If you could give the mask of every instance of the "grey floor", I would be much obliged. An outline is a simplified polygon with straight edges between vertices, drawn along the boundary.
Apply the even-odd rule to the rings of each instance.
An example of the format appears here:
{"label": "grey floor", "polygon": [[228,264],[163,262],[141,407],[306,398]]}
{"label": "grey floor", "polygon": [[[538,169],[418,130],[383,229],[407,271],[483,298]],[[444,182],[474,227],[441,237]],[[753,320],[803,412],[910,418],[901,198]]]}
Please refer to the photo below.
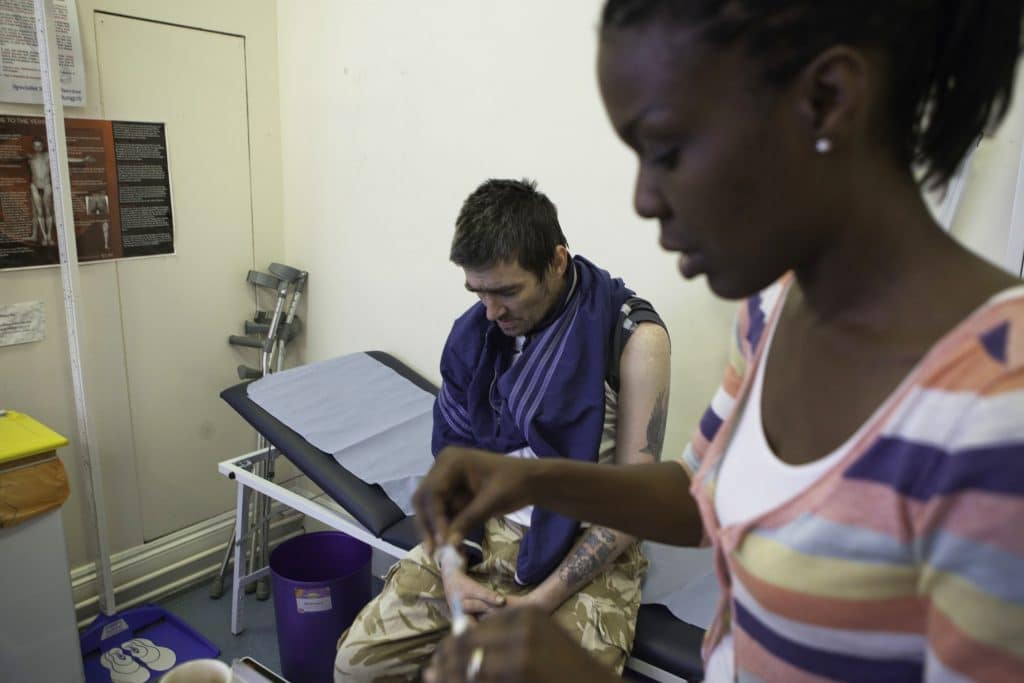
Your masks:
{"label": "grey floor", "polygon": [[254,594],[245,596],[243,607],[243,632],[236,636],[231,633],[231,590],[230,583],[225,586],[224,595],[215,601],[209,597],[209,584],[203,584],[187,590],[159,603],[221,649],[220,659],[230,665],[234,659],[249,656],[275,672],[280,673],[279,654],[272,597],[262,602]]}

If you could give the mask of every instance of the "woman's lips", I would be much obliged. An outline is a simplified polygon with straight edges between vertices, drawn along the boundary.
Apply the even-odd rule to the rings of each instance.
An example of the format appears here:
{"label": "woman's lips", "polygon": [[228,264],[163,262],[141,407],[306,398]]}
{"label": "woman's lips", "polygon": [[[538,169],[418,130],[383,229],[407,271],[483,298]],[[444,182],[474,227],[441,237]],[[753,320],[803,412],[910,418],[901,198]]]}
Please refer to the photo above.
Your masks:
{"label": "woman's lips", "polygon": [[705,272],[706,260],[702,252],[696,249],[666,240],[663,235],[660,241],[662,248],[666,250],[679,253],[678,266],[680,272],[684,278],[690,279],[700,274]]}

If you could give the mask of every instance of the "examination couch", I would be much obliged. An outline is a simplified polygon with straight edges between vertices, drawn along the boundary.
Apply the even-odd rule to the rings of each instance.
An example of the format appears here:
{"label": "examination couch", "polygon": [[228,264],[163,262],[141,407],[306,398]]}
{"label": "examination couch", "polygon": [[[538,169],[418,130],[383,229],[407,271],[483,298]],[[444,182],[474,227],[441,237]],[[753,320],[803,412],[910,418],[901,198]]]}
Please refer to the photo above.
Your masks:
{"label": "examination couch", "polygon": [[[373,545],[393,555],[398,550],[407,551],[419,542],[414,518],[403,511],[381,486],[368,483],[338,463],[332,455],[319,449],[251,399],[248,390],[250,383],[245,382],[224,390],[220,396],[274,447],[365,529],[368,535],[359,534]],[[627,669],[650,679],[659,681],[700,680],[702,676],[700,649],[703,629],[676,618],[663,604],[645,604],[640,608],[634,648]],[[438,388],[399,360],[384,352],[372,351],[365,355],[431,395],[436,395]]]}

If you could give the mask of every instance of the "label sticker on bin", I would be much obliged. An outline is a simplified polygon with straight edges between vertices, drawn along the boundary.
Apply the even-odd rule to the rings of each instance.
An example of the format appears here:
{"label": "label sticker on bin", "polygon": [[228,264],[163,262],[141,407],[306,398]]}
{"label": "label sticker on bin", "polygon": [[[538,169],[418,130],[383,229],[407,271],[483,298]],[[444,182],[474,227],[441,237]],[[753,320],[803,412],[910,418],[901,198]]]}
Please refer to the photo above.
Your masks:
{"label": "label sticker on bin", "polygon": [[329,585],[312,589],[306,589],[296,588],[295,592],[297,611],[301,613],[324,612],[332,609],[332,604]]}

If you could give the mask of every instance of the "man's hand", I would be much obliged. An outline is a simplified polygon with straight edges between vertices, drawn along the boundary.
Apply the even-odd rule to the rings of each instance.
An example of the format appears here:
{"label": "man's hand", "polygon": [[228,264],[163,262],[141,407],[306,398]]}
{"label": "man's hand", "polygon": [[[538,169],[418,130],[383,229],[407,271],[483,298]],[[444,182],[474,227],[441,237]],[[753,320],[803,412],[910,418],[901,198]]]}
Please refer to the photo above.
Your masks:
{"label": "man's hand", "polygon": [[545,598],[537,589],[521,595],[505,595],[505,608],[534,608],[548,615],[553,614],[557,609],[560,604],[552,604],[552,601]]}
{"label": "man's hand", "polygon": [[446,542],[456,546],[461,542],[467,532],[495,515],[513,511],[530,503],[529,477],[537,462],[504,457],[499,454],[462,447],[448,446],[438,455],[432,468],[420,484],[413,498],[417,524],[426,550],[431,554],[435,547]]}
{"label": "man's hand", "polygon": [[454,568],[444,581],[444,585],[446,596],[450,602],[454,599],[460,599],[464,611],[468,616],[479,618],[504,606],[508,599],[476,581],[460,570]]}

